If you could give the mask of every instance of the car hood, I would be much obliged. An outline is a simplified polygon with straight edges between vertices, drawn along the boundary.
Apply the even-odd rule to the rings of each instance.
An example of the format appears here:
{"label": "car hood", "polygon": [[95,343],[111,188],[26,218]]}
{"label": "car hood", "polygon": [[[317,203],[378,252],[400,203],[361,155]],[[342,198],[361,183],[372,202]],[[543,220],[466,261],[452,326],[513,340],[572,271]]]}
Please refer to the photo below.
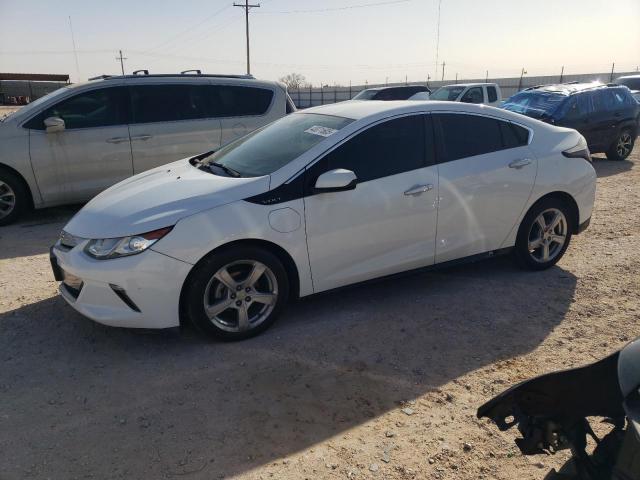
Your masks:
{"label": "car hood", "polygon": [[88,203],[69,221],[64,230],[75,236],[85,238],[113,238],[143,233],[173,225],[183,218],[199,212],[269,191],[270,176],[243,178],[235,178],[219,176],[199,169],[191,165],[187,158],[136,175],[113,186],[96,196]]}

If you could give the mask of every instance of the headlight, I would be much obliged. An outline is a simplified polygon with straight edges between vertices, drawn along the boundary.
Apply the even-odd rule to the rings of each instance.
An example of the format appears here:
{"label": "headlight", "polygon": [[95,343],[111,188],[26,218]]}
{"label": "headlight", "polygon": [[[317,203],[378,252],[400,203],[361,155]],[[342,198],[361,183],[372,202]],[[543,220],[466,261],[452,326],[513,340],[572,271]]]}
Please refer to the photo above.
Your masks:
{"label": "headlight", "polygon": [[85,252],[92,257],[101,260],[115,258],[137,254],[143,252],[171,231],[173,227],[167,227],[145,233],[131,236],[118,238],[96,239],[90,240],[85,247]]}

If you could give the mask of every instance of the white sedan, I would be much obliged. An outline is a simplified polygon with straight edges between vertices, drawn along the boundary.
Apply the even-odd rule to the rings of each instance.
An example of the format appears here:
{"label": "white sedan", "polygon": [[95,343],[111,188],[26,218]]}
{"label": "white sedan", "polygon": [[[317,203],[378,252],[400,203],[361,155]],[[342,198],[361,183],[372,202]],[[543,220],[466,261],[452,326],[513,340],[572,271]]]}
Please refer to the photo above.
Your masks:
{"label": "white sedan", "polygon": [[564,254],[572,236],[588,227],[594,202],[596,177],[584,139],[579,133],[491,107],[448,102],[371,102],[342,102],[307,110],[284,117],[218,150],[156,168],[123,181],[98,195],[72,218],[51,250],[52,266],[63,297],[80,313],[98,322],[119,327],[162,328],[178,326],[182,319],[221,339],[242,339],[256,334],[270,326],[289,300],[395,273],[451,262],[510,252],[525,269],[536,270],[552,267]]}

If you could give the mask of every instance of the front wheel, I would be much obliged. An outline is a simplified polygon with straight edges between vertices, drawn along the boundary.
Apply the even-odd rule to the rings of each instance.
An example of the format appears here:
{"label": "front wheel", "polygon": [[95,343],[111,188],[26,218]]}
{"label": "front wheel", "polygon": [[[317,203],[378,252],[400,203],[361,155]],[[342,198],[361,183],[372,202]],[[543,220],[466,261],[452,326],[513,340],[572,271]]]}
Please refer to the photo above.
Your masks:
{"label": "front wheel", "polygon": [[263,331],[272,324],[283,309],[288,299],[289,285],[286,271],[279,259],[269,251],[253,247],[238,247],[211,254],[196,266],[185,286],[185,307],[188,317],[197,328],[212,336],[225,340],[239,340],[251,337]]}
{"label": "front wheel", "polygon": [[619,134],[610,148],[606,153],[607,158],[610,160],[615,160],[619,161],[624,160],[630,155],[633,149],[635,140],[630,129],[624,129]]}
{"label": "front wheel", "polygon": [[23,183],[19,177],[13,173],[2,169],[0,172],[0,226],[9,224],[15,221],[28,209],[29,203],[29,198],[28,193]]}
{"label": "front wheel", "polygon": [[561,259],[569,245],[572,233],[572,228],[570,212],[565,203],[558,199],[550,198],[539,202],[531,208],[521,223],[518,233],[514,253],[518,264],[524,268],[531,270],[541,270],[549,268],[554,265]]}

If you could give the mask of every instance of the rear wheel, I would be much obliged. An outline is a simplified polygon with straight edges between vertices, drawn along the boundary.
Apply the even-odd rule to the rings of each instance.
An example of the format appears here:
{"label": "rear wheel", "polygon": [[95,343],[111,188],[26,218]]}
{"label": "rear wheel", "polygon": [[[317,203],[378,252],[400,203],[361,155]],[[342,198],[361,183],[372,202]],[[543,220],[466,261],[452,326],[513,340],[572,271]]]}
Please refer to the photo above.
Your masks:
{"label": "rear wheel", "polygon": [[186,286],[185,306],[188,316],[197,328],[215,337],[226,340],[239,340],[251,337],[263,331],[271,325],[283,309],[288,299],[289,285],[286,271],[279,259],[270,252],[259,248],[249,247],[240,247],[212,254],[202,262],[196,266]]}
{"label": "rear wheel", "polygon": [[29,199],[28,192],[21,178],[12,172],[0,169],[0,226],[12,223],[18,219],[29,207]]}
{"label": "rear wheel", "polygon": [[620,133],[610,148],[606,153],[607,158],[610,160],[625,160],[631,153],[634,147],[635,139],[630,129],[623,129]]}
{"label": "rear wheel", "polygon": [[532,270],[541,270],[549,268],[554,265],[561,259],[569,245],[573,229],[569,207],[561,199],[549,198],[539,202],[532,207],[523,220],[519,229],[514,253],[518,264],[524,268]]}

